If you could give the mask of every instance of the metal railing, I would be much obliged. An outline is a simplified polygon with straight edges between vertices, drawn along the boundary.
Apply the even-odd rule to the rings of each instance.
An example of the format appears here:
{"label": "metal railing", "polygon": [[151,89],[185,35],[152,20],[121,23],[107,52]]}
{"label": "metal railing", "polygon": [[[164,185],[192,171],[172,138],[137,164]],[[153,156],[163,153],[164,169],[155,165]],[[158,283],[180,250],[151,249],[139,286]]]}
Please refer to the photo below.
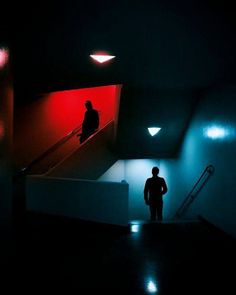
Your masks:
{"label": "metal railing", "polygon": [[[23,168],[18,171],[14,176],[15,180],[16,179],[20,176],[26,175],[33,168],[47,157],[51,155],[52,154],[61,147],[67,142],[74,136],[78,136],[81,134],[82,128],[82,124],[75,128],[54,144],[35,159]],[[44,175],[48,172],[59,163],[64,160],[65,157],[62,157],[60,160],[52,161],[45,168],[43,172]],[[94,133],[89,136],[83,143],[80,143],[80,146],[84,145],[90,139],[98,132],[102,130],[114,120],[112,118],[107,124],[100,129],[99,129]]]}
{"label": "metal railing", "polygon": [[15,177],[26,174],[29,170],[37,164],[49,155],[55,151],[64,144],[71,138],[80,132],[82,128],[82,125],[79,125],[70,132],[64,136],[58,141],[45,151],[39,156],[31,162],[28,165],[21,169],[20,170],[15,176]]}
{"label": "metal railing", "polygon": [[174,216],[174,219],[178,219],[182,217],[191,204],[196,198],[199,193],[208,181],[209,179],[213,174],[215,170],[214,166],[212,165],[208,165],[203,172],[200,177],[194,185],[191,191],[190,191],[185,199],[179,208]]}
{"label": "metal railing", "polygon": [[[75,150],[70,151],[65,157],[63,157],[58,161],[54,162],[48,167],[47,171],[44,172],[43,175],[46,176],[51,172],[51,170],[55,168],[63,162],[75,152]],[[103,132],[107,127],[109,125],[114,122],[114,120],[110,120],[107,124],[105,124],[102,128],[98,129],[92,134],[84,141],[81,144],[80,142],[79,148],[80,148],[85,145],[95,136],[99,133]],[[80,133],[77,133],[77,137],[79,134]]]}

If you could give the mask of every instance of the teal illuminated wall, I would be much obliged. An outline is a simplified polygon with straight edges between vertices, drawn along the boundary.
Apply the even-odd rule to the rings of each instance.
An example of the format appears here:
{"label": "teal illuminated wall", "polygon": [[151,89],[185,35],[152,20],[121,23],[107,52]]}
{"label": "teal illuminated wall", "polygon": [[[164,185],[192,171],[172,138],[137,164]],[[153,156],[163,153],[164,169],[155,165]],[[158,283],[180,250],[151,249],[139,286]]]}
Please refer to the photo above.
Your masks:
{"label": "teal illuminated wall", "polygon": [[160,176],[165,177],[169,189],[164,199],[164,218],[168,219],[172,218],[174,214],[194,185],[207,165],[212,164],[215,168],[215,172],[206,185],[202,190],[187,212],[185,218],[195,219],[197,215],[201,215],[230,234],[236,236],[236,157],[235,153],[236,149],[236,86],[228,86],[209,91],[203,96],[201,101],[192,120],[183,142],[181,153],[177,159],[129,160],[119,161],[99,179],[104,180],[120,181],[123,179],[129,183],[129,215],[130,219],[141,219],[148,220],[149,216],[148,210],[143,201],[143,188],[146,178],[151,176],[151,168],[158,165],[160,169]]}
{"label": "teal illuminated wall", "polygon": [[[191,189],[194,183],[208,164],[215,165],[215,172],[214,174],[189,209],[187,217],[193,217],[199,214],[206,218],[211,222],[223,229],[230,234],[236,236],[236,188],[235,184],[236,174],[236,155],[235,157],[236,144],[236,86],[231,86],[219,88],[212,90],[205,94],[192,121],[191,125],[184,140],[182,152],[179,159],[173,165],[173,161],[164,161],[163,163],[170,174],[170,179],[171,195],[177,196],[173,198],[173,204],[169,204],[168,211],[173,211],[175,204],[185,197],[186,193]],[[177,194],[173,194],[176,190]]]}

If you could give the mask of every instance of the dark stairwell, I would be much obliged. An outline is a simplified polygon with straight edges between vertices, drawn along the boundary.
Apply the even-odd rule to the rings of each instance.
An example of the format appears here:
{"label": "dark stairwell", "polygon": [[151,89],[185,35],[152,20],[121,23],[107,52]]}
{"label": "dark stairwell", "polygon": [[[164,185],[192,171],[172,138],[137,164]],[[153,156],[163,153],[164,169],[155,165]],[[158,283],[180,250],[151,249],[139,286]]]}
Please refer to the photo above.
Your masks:
{"label": "dark stairwell", "polygon": [[203,222],[197,222],[131,224],[127,230],[94,223],[85,222],[43,215],[28,213],[24,225],[16,230],[8,248],[9,256],[2,265],[2,288],[6,287],[9,293],[17,288],[18,292],[34,293],[51,292],[59,292],[85,294],[103,293],[107,294],[212,294],[216,292],[226,294],[235,292],[234,276],[235,256],[235,241],[216,229]]}
{"label": "dark stairwell", "polygon": [[[127,85],[133,95],[127,94],[123,100],[123,118],[127,119],[120,125],[124,133],[119,134],[121,154],[131,160],[125,163],[124,178],[130,185],[130,213],[145,219],[148,215],[141,196],[143,182],[153,164],[159,165],[168,180],[169,190],[165,203],[166,217],[172,216],[204,167],[211,163],[217,171],[207,187],[192,205],[189,212],[190,217],[199,214],[204,217],[201,222],[186,222],[155,224],[144,223],[139,232],[124,232],[120,228],[44,215],[33,214],[28,212],[14,223],[10,237],[5,244],[5,236],[1,234],[2,258],[2,286],[11,291],[17,287],[19,291],[33,293],[49,291],[77,292],[81,294],[93,294],[100,291],[104,294],[146,294],[151,293],[164,294],[235,293],[234,279],[235,251],[235,241],[231,237],[236,236],[235,191],[236,166],[235,157],[236,140],[235,69],[236,62],[235,47],[235,18],[233,6],[225,1],[191,1],[181,0],[177,4],[164,1],[138,2],[111,2],[96,1],[95,6],[78,1],[73,5],[47,3],[47,6],[34,3],[25,5],[21,3],[16,16],[10,8],[15,25],[11,30],[11,46],[14,52],[15,103],[22,100],[27,105],[26,93],[83,87],[121,82]],[[117,57],[110,67],[97,67],[89,62],[88,52],[96,47],[114,50]],[[157,123],[155,119],[160,119],[167,132],[162,133],[162,145],[158,139],[147,139],[146,125]],[[177,158],[170,158],[169,154],[177,156],[175,126],[187,132]],[[0,217],[11,214],[11,197],[2,191],[4,199]],[[200,93],[201,100],[190,123],[188,114],[196,93]],[[213,128],[223,131],[226,136],[218,138],[207,132]],[[133,165],[137,158],[145,159],[150,155],[154,158],[142,165]],[[2,13],[4,28],[9,24],[9,13]],[[24,147],[23,132],[19,132],[19,137]],[[204,220],[210,220],[217,228],[210,226]],[[218,230],[218,227],[229,233],[230,237]],[[187,129],[181,124],[187,121],[190,125]],[[127,123],[133,135],[126,129]],[[142,116],[142,124],[137,124]],[[166,145],[169,150],[166,154]]]}

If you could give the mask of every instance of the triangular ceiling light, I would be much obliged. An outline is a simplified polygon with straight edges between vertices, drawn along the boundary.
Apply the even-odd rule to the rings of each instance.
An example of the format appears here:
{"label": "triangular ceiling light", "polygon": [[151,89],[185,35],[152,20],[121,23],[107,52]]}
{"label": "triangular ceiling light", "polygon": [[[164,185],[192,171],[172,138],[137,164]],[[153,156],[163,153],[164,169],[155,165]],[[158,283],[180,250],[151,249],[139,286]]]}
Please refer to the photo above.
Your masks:
{"label": "triangular ceiling light", "polygon": [[160,127],[149,127],[148,130],[151,136],[153,136],[157,134],[161,129]]}
{"label": "triangular ceiling light", "polygon": [[95,55],[90,55],[91,58],[100,63],[103,63],[112,59],[116,57],[114,56],[113,56],[106,54],[93,54]]}

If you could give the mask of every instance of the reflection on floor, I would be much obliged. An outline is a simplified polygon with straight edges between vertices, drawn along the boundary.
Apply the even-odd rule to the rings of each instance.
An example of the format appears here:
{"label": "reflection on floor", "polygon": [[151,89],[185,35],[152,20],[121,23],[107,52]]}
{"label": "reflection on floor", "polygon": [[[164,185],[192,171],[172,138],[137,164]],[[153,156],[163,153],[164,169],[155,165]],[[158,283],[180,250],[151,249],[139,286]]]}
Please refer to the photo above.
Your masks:
{"label": "reflection on floor", "polygon": [[24,223],[18,223],[7,251],[9,254],[5,260],[4,273],[1,277],[5,283],[9,293],[17,288],[17,292],[23,291],[32,293],[59,292],[82,294],[206,294],[213,294],[217,291],[223,294],[235,294],[234,280],[235,252],[235,242],[215,230],[200,222],[193,222],[165,223],[132,222],[127,229],[109,226],[45,216],[28,214]]}

